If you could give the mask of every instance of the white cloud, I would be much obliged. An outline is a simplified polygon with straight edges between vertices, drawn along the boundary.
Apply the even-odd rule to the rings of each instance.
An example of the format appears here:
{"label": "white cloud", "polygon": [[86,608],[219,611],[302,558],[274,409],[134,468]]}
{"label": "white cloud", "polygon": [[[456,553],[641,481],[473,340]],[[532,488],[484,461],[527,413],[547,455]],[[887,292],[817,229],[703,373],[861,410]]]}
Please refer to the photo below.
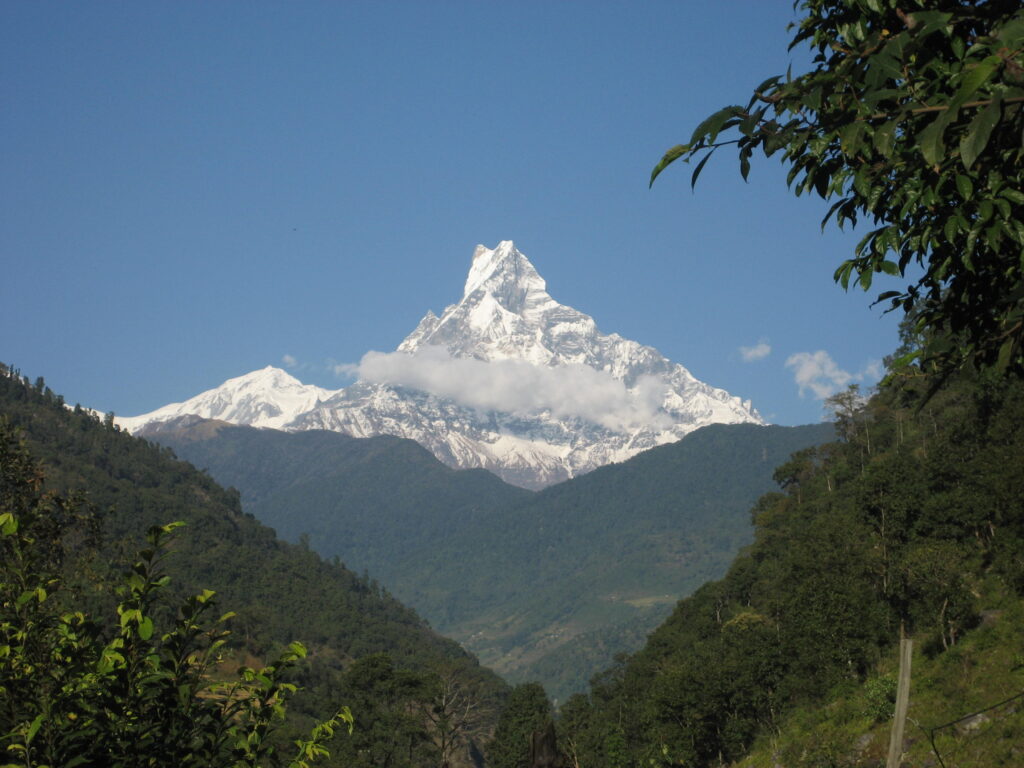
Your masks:
{"label": "white cloud", "polygon": [[746,362],[751,362],[763,359],[770,355],[772,348],[766,341],[761,341],[756,345],[752,347],[742,346],[738,348],[743,361]]}
{"label": "white cloud", "polygon": [[463,406],[483,411],[499,411],[530,414],[547,411],[557,418],[580,417],[617,431],[648,425],[656,427],[666,424],[668,417],[660,411],[667,385],[657,377],[643,377],[632,390],[609,374],[581,365],[546,367],[515,360],[485,361],[467,358],[453,358],[443,347],[429,346],[413,354],[368,352],[358,365],[358,376],[368,382],[407,387],[453,400]]}
{"label": "white cloud", "polygon": [[329,360],[328,365],[335,375],[342,378],[356,378],[359,374],[359,364],[345,363],[335,363]]}
{"label": "white cloud", "polygon": [[292,368],[296,367],[298,363],[297,359],[293,356],[289,354],[282,355],[282,363],[288,368]]}
{"label": "white cloud", "polygon": [[812,353],[806,352],[795,353],[786,360],[785,366],[794,369],[794,376],[802,398],[809,390],[816,399],[823,400],[843,389],[852,383],[873,383],[879,380],[883,371],[881,361],[870,361],[859,373],[851,373],[841,368],[824,349]]}

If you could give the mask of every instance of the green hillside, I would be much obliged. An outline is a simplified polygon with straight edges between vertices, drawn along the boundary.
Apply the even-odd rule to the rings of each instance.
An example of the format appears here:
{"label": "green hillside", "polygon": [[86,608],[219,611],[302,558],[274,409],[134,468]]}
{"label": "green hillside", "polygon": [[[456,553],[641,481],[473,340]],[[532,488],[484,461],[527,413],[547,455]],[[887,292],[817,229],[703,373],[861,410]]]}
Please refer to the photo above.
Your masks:
{"label": "green hillside", "polygon": [[[175,595],[179,597],[213,589],[224,609],[236,611],[230,648],[238,664],[269,658],[292,641],[301,641],[310,651],[310,661],[298,671],[304,690],[290,710],[295,716],[283,735],[299,732],[314,721],[330,717],[340,704],[351,704],[361,729],[338,750],[335,764],[377,764],[374,755],[394,753],[397,766],[431,754],[432,737],[424,718],[411,717],[417,706],[429,711],[440,688],[454,686],[481,703],[481,712],[492,713],[473,722],[468,737],[487,733],[498,702],[506,695],[507,686],[453,641],[440,636],[372,579],[358,576],[337,562],[329,562],[304,545],[288,544],[241,509],[238,492],[222,489],[211,477],[174,458],[168,449],[134,438],[79,408],[70,409],[39,379],[34,387],[5,367],[0,376],[0,418],[22,431],[31,453],[42,459],[48,488],[80,499],[97,513],[100,525],[99,549],[81,543],[76,553],[75,582],[79,591],[78,606],[102,616],[113,607],[112,585],[120,580],[120,566],[142,545],[145,532],[151,526],[180,520],[186,523],[165,566]],[[378,728],[401,714],[405,720],[402,738]],[[467,760],[469,742],[463,739],[458,763]]]}
{"label": "green hillside", "polygon": [[365,567],[442,632],[456,638],[511,681],[541,679],[555,698],[563,699],[624,650],[635,650],[678,600],[708,579],[722,576],[737,551],[751,539],[749,509],[759,495],[773,487],[772,470],[794,451],[832,439],[835,428],[826,424],[795,428],[721,425],[703,428],[683,439],[534,494],[511,486],[480,470],[456,471],[444,466],[414,442],[388,437],[356,439],[330,432],[283,433],[191,419],[148,434],[224,483],[240,489],[245,509],[293,541],[307,533],[311,547],[358,570]]}
{"label": "green hillside", "polygon": [[751,766],[882,766],[893,699],[894,649],[902,628],[915,639],[917,651],[905,748],[915,765],[940,765],[925,730],[964,717],[968,719],[935,732],[940,754],[956,757],[945,766],[1004,766],[1017,761],[1024,738],[1020,701],[995,707],[976,720],[970,715],[1024,692],[1020,626],[1024,588],[1024,386],[1019,381],[963,376],[923,402],[924,377],[899,378],[865,403],[852,391],[833,398],[841,441],[798,453],[775,472],[784,492],[764,495],[754,508],[755,537],[722,579],[705,585],[679,605],[641,651],[596,677],[589,694],[574,697],[562,708],[561,739],[579,764],[598,767],[656,763],[708,766],[744,760]]}
{"label": "green hillside", "polygon": [[442,464],[415,441],[388,436],[359,439],[333,432],[315,430],[295,433],[236,426],[221,422],[188,417],[144,431],[143,436],[173,449],[176,455],[209,472],[221,485],[240,489],[245,510],[289,540],[296,541],[305,533],[315,549],[328,556],[338,556],[357,573],[366,569],[390,586],[402,561],[413,552],[442,544],[452,531],[480,515],[494,515],[533,496],[531,492],[507,484],[485,470],[456,471]]}

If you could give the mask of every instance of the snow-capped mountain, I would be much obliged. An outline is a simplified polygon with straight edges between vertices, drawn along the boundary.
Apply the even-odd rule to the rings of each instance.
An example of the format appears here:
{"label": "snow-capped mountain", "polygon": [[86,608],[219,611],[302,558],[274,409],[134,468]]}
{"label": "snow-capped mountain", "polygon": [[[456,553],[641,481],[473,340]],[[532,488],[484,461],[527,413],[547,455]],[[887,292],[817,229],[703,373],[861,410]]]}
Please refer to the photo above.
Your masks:
{"label": "snow-capped mountain", "polygon": [[336,392],[311,385],[305,385],[281,369],[268,366],[263,369],[228,380],[218,387],[198,395],[182,403],[172,403],[143,416],[116,418],[117,423],[133,433],[154,422],[165,422],[189,415],[258,427],[285,428],[298,417],[316,406],[319,401],[331,397]]}
{"label": "snow-capped mountain", "polygon": [[710,423],[764,422],[749,403],[695,379],[683,366],[669,361],[654,349],[612,334],[600,334],[592,317],[557,302],[547,293],[545,281],[511,241],[503,241],[494,249],[477,246],[461,300],[438,316],[429,311],[394,353],[367,353],[358,367],[359,381],[335,393],[303,384],[279,369],[269,368],[235,379],[184,403],[171,405],[143,416],[118,421],[132,431],[189,413],[236,423],[296,430],[329,429],[360,437],[384,434],[412,438],[452,467],[485,467],[514,484],[536,489],[677,439]]}

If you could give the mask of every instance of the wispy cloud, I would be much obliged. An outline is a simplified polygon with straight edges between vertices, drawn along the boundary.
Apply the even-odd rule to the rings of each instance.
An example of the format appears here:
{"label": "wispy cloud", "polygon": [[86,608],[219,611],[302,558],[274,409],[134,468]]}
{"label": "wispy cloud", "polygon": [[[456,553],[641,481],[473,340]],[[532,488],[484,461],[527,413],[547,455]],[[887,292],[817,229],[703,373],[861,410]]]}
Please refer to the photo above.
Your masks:
{"label": "wispy cloud", "polygon": [[812,353],[808,352],[795,353],[786,360],[785,366],[793,369],[795,381],[798,386],[801,398],[810,392],[815,399],[824,400],[852,383],[873,383],[879,380],[883,371],[881,361],[870,361],[860,372],[851,373],[841,368],[824,349]]}
{"label": "wispy cloud", "polygon": [[413,354],[368,352],[354,369],[350,366],[336,366],[336,372],[345,376],[355,372],[364,381],[411,388],[452,400],[465,407],[483,411],[498,411],[528,414],[548,412],[557,418],[579,417],[613,430],[620,431],[646,425],[657,427],[668,423],[668,417],[660,411],[667,385],[657,377],[643,377],[632,390],[607,373],[581,365],[546,367],[515,360],[487,361],[453,357],[442,347],[427,347]]}
{"label": "wispy cloud", "polygon": [[741,357],[744,362],[754,362],[765,358],[771,354],[772,348],[766,341],[761,341],[753,346],[740,346],[738,349],[740,353]]}
{"label": "wispy cloud", "polygon": [[295,368],[298,364],[297,359],[293,356],[289,354],[284,354],[281,360],[285,367],[290,368]]}

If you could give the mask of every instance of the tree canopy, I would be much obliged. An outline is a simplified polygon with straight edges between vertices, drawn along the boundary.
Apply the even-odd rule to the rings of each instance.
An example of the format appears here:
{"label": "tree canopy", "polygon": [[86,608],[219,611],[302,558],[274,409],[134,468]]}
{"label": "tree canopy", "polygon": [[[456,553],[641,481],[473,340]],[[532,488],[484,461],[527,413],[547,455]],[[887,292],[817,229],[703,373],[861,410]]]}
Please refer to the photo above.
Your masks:
{"label": "tree canopy", "polygon": [[966,365],[991,366],[1020,375],[1024,370],[1024,10],[1017,0],[798,0],[801,12],[790,47],[810,45],[814,66],[805,74],[770,77],[758,86],[745,106],[725,106],[698,125],[688,143],[672,147],[652,171],[651,182],[675,160],[697,161],[691,180],[693,185],[711,155],[722,146],[735,145],[744,180],[756,149],[768,157],[778,154],[789,170],[788,183],[795,194],[813,193],[834,202],[821,225],[832,219],[841,227],[865,220],[872,225],[834,275],[837,283],[869,290],[876,273],[912,279],[905,289],[880,292],[876,301],[914,314],[923,344],[908,355],[946,373]]}

